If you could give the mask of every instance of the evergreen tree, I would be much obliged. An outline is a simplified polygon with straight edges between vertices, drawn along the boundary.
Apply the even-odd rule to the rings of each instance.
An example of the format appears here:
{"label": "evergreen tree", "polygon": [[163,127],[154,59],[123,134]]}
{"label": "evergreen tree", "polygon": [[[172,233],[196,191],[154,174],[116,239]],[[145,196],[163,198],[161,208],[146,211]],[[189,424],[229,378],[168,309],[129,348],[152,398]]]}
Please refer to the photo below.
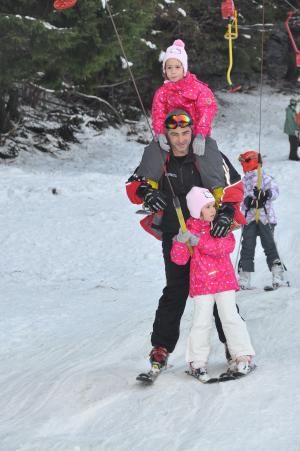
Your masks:
{"label": "evergreen tree", "polygon": [[[129,79],[128,71],[122,67],[122,53],[107,11],[103,7],[103,0],[78,0],[75,6],[67,10],[57,11],[53,9],[53,0],[0,0],[0,35],[1,39],[0,54],[0,111],[6,111],[8,105],[17,103],[8,101],[16,83],[33,82],[54,88],[61,88],[63,82],[85,92],[103,95],[108,95],[98,85],[112,85]],[[174,0],[170,1],[150,0],[109,0],[109,4],[129,61],[133,64],[132,71],[137,78],[146,106],[150,106],[154,90],[162,81],[160,54],[177,38],[184,39],[189,59],[189,69],[202,80],[209,83],[213,87],[226,85],[226,74],[228,63],[228,42],[224,39],[227,23],[221,16],[221,0]],[[240,32],[238,40],[234,44],[233,80],[240,82],[245,78],[259,77],[261,50],[261,33],[254,25],[262,22],[261,1],[235,0],[239,15]],[[265,0],[265,23],[272,23],[285,21],[288,7],[271,0]],[[130,94],[130,102],[138,104],[131,82],[116,89],[118,99]],[[268,33],[265,33],[265,45],[267,45]],[[300,0],[293,0],[296,7]]]}
{"label": "evergreen tree", "polygon": [[[52,87],[61,87],[63,81],[90,92],[99,81],[111,82],[124,78],[128,78],[128,74],[122,69],[121,52],[110,20],[100,1],[90,0],[79,0],[75,7],[62,11],[55,11],[52,7],[52,1],[46,0],[17,0],[13,2],[2,0],[0,8],[0,34],[1,38],[0,57],[0,102],[4,103],[8,90],[18,82],[34,81],[38,79],[40,84]],[[146,0],[116,0],[111,7],[118,28],[128,55],[128,59],[134,63],[137,74],[144,70],[147,56],[147,48],[142,40],[146,30],[150,25],[153,17],[154,3]]]}
{"label": "evergreen tree", "polygon": [[[8,0],[2,0],[0,12],[1,41],[0,56],[1,67],[0,82],[2,86],[21,80],[32,80],[37,72],[45,72],[44,82],[57,86],[64,80],[69,82],[87,86],[97,80],[114,80],[122,75],[121,52],[109,18],[100,1],[90,0],[79,0],[75,7],[62,11],[56,11],[49,8],[50,0],[18,0],[12,3]],[[145,31],[150,25],[153,17],[154,7],[153,2],[149,1],[120,0],[113,2],[112,8],[115,19],[117,25],[129,58],[140,71],[145,53],[145,44],[140,39],[144,37]]]}

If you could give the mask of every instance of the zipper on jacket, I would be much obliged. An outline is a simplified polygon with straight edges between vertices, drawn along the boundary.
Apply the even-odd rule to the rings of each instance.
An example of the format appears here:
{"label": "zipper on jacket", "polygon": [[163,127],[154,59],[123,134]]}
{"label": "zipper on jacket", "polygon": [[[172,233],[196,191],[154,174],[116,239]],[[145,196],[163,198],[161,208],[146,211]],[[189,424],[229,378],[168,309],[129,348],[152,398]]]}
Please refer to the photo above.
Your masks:
{"label": "zipper on jacket", "polygon": [[180,180],[183,186],[184,186],[183,177],[183,165],[181,165],[180,168]]}

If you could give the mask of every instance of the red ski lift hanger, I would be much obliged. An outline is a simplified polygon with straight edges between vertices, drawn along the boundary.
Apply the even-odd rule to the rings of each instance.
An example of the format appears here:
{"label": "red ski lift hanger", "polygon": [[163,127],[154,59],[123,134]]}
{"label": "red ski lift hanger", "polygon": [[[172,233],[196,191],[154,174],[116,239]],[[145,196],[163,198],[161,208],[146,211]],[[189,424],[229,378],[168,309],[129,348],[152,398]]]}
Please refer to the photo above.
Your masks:
{"label": "red ski lift hanger", "polygon": [[288,16],[285,22],[285,27],[287,31],[293,48],[295,53],[295,57],[297,70],[298,74],[297,81],[299,81],[300,83],[300,49],[298,49],[298,48],[291,30],[290,28],[290,24],[289,23],[292,18],[297,12],[297,11],[293,10],[295,11],[289,11]]}
{"label": "red ski lift hanger", "polygon": [[58,10],[65,10],[70,8],[74,6],[77,2],[77,0],[55,0],[54,3],[54,8]]}
{"label": "red ski lift hanger", "polygon": [[224,36],[227,41],[228,39],[228,52],[229,60],[227,72],[227,82],[229,86],[229,92],[235,92],[241,89],[241,85],[233,86],[231,79],[231,72],[233,65],[233,40],[238,39],[238,26],[237,11],[234,4],[233,0],[222,0],[221,7],[222,19],[228,20],[227,31]]}

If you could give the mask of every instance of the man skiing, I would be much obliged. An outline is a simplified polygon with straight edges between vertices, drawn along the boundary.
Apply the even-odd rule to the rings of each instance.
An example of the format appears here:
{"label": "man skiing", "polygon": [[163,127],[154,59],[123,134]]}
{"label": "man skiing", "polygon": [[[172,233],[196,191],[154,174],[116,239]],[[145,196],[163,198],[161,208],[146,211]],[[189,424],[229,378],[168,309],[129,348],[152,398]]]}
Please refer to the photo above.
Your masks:
{"label": "man skiing", "polygon": [[[146,147],[139,166],[126,184],[127,194],[131,202],[143,205],[153,213],[141,221],[142,226],[153,235],[162,240],[162,245],[166,277],[166,284],[156,312],[151,339],[153,348],[150,353],[150,361],[153,369],[159,371],[166,365],[168,356],[174,349],[178,340],[181,317],[184,311],[189,291],[189,278],[190,264],[179,266],[172,262],[170,256],[173,238],[178,232],[179,222],[174,205],[174,195],[178,198],[185,219],[189,218],[189,213],[186,202],[186,195],[194,185],[209,189],[214,195],[217,202],[221,202],[212,230],[212,236],[226,236],[234,222],[239,224],[247,222],[239,209],[239,204],[243,198],[243,188],[239,175],[225,156],[218,150],[216,142],[210,137],[206,138],[205,147],[210,149],[202,156],[194,155],[192,145],[192,118],[183,110],[174,110],[167,114],[165,121],[165,133],[171,149],[170,153],[162,150],[157,142],[153,141],[150,145]],[[216,306],[213,311],[220,341],[226,343]]]}

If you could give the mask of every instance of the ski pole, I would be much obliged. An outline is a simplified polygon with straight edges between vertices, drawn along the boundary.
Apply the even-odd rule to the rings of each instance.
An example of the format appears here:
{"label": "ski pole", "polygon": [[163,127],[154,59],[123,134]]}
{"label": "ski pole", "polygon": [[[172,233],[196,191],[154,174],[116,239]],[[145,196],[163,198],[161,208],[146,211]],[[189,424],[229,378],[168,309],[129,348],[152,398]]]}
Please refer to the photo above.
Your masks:
{"label": "ski pole", "polygon": [[[262,120],[262,102],[263,80],[263,74],[264,52],[264,46],[265,24],[265,0],[263,0],[262,5],[262,18],[263,30],[261,34],[261,54],[260,77],[260,90],[259,113],[259,132],[258,155],[258,167],[257,169],[258,173],[257,186],[259,190],[261,187],[261,168],[262,164],[261,153],[261,142]],[[257,204],[256,209],[255,218],[256,224],[258,224],[260,215],[260,211]]]}
{"label": "ski pole", "polygon": [[241,230],[241,234],[238,246],[237,254],[236,258],[235,267],[235,273],[239,272],[238,271],[238,264],[240,251],[242,238],[244,226],[242,226]]}
{"label": "ski pole", "polygon": [[[148,127],[153,139],[154,139],[154,135],[142,100],[139,90],[136,83],[134,75],[131,69],[122,41],[121,37],[119,33],[108,1],[104,1],[104,7],[107,11],[111,21],[122,53],[126,63],[127,67],[129,73],[137,95],[139,101]],[[185,222],[180,204],[178,199],[175,195],[175,193],[170,179],[165,168],[165,163],[160,155],[162,163],[164,172],[172,193],[173,201],[177,216],[182,229],[182,231],[186,231],[186,227]],[[190,245],[189,249],[192,256],[192,247]]]}
{"label": "ski pole", "polygon": [[[241,234],[239,242],[237,254],[235,264],[235,273],[239,272],[238,271],[238,262],[240,253],[241,243],[243,235],[244,229],[244,224],[241,228]],[[248,208],[245,212],[245,220],[247,217],[247,215],[249,211],[249,209]]]}
{"label": "ski pole", "polygon": [[[257,187],[259,191],[261,188],[261,163],[262,165],[261,154],[259,150],[258,157],[258,166],[257,171],[258,175],[257,180]],[[256,224],[258,224],[260,217],[260,210],[256,204],[256,209],[255,218]],[[258,202],[256,203],[258,204]]]}

